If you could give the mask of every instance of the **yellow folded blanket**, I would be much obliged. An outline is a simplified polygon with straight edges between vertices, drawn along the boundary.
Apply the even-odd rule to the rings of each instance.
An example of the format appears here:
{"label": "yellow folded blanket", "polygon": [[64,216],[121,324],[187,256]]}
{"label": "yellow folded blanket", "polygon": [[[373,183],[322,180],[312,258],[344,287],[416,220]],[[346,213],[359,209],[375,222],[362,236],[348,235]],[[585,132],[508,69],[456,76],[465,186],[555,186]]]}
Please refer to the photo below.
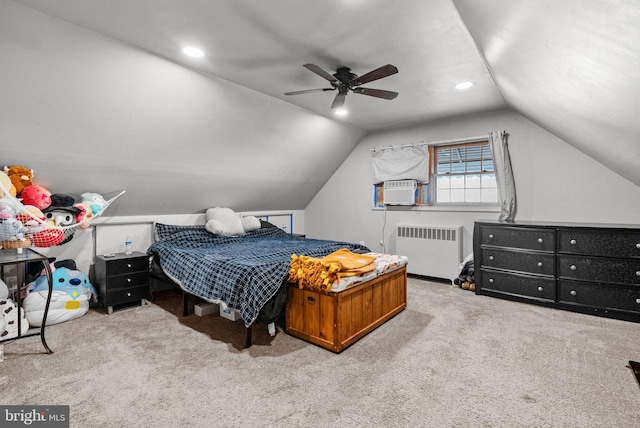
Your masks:
{"label": "yellow folded blanket", "polygon": [[330,291],[332,284],[339,281],[344,277],[362,275],[375,269],[375,256],[364,254],[355,254],[345,248],[334,252],[322,258],[315,258],[303,255],[293,254],[289,272],[288,281],[298,284],[299,288],[319,289],[325,291]]}

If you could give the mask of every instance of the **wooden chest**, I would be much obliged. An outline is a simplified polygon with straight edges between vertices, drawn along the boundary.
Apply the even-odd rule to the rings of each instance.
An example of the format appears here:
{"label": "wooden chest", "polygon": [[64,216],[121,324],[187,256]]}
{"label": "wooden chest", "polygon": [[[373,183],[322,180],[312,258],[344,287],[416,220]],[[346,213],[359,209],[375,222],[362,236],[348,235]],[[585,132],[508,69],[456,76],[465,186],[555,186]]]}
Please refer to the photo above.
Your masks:
{"label": "wooden chest", "polygon": [[326,292],[298,288],[297,284],[287,284],[286,332],[298,338],[320,346],[336,353],[340,352],[406,308],[406,284],[407,278],[406,265],[340,292]]}

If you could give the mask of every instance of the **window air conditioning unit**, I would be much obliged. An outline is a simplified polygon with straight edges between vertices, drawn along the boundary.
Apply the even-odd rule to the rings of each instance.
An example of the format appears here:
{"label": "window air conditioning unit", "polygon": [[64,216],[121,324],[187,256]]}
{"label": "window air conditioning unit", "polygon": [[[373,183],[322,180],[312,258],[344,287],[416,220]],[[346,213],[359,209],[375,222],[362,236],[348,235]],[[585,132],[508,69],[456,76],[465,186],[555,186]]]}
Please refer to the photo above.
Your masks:
{"label": "window air conditioning unit", "polygon": [[416,194],[417,184],[416,180],[395,180],[391,181],[385,181],[383,188],[383,199],[385,205],[415,205],[416,201]]}

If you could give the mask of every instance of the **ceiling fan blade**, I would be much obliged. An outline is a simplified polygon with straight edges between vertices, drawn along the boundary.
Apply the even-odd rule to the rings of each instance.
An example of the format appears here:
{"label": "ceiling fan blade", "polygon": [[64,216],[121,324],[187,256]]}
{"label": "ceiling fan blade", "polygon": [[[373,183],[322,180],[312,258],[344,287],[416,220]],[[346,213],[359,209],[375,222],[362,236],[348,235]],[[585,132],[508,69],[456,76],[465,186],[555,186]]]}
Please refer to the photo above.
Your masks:
{"label": "ceiling fan blade", "polygon": [[337,82],[337,79],[333,76],[317,65],[313,64],[304,64],[303,66],[313,72],[331,82]]}
{"label": "ceiling fan blade", "polygon": [[398,69],[394,66],[390,64],[388,64],[377,69],[363,75],[355,78],[349,83],[353,86],[357,86],[376,80],[398,73]]}
{"label": "ceiling fan blade", "polygon": [[346,97],[346,93],[338,93],[334,99],[333,103],[332,104],[331,109],[339,108],[343,106],[345,102]]}
{"label": "ceiling fan blade", "polygon": [[364,88],[359,87],[357,88],[353,88],[353,92],[357,94],[361,94],[389,100],[395,99],[399,94],[396,92],[376,89]]}
{"label": "ceiling fan blade", "polygon": [[316,89],[304,90],[288,92],[283,95],[294,95],[310,93],[328,91],[332,91],[336,89],[334,88],[323,88],[319,89]]}

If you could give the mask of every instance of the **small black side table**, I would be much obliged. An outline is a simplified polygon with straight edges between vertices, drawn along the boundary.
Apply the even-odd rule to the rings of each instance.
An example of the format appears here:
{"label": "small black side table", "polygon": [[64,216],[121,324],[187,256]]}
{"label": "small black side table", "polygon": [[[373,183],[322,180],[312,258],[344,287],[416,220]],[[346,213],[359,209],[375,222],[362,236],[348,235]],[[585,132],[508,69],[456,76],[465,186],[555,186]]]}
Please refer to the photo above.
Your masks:
{"label": "small black side table", "polygon": [[[18,336],[4,340],[0,340],[0,344],[6,343],[14,340],[26,337],[39,335],[47,354],[54,353],[47,344],[45,338],[45,329],[46,321],[51,299],[53,285],[51,268],[47,257],[29,248],[22,249],[6,249],[0,250],[0,268],[9,265],[17,265],[17,286],[18,286],[16,299],[18,312]],[[48,282],[48,295],[43,316],[41,328],[34,327],[29,329],[22,335],[22,300],[21,293],[26,280],[25,273],[28,263],[41,262],[43,263]]]}

